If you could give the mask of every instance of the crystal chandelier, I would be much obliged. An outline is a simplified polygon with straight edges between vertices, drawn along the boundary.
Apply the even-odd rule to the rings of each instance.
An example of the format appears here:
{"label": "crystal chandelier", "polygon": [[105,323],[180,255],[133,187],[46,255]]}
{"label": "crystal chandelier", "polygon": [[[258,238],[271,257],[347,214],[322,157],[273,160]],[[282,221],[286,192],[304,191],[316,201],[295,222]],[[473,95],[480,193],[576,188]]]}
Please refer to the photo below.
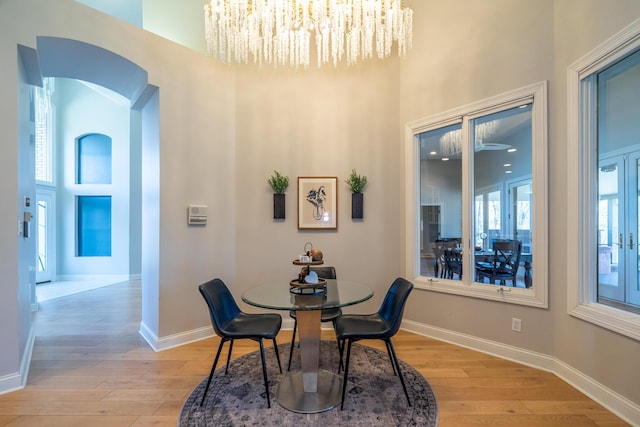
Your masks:
{"label": "crystal chandelier", "polygon": [[309,66],[311,39],[315,41],[318,67],[330,61],[335,65],[345,57],[348,65],[354,64],[359,59],[373,58],[374,52],[379,59],[390,56],[393,42],[397,43],[398,56],[403,57],[412,44],[412,10],[401,4],[400,0],[212,0],[204,6],[206,39],[209,54],[225,63],[248,63],[250,58],[257,64],[289,65],[296,68]]}

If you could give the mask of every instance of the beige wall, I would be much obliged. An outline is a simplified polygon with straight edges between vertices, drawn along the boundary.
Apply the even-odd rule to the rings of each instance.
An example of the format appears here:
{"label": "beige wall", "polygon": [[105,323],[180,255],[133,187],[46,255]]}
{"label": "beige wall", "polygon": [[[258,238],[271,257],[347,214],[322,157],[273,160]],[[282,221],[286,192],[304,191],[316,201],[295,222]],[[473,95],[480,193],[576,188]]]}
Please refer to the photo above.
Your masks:
{"label": "beige wall", "polygon": [[[419,19],[414,24],[414,48],[402,64],[401,79],[401,122],[406,123],[546,79],[549,83],[549,310],[523,307],[420,290],[415,291],[407,306],[405,317],[423,324],[552,356],[562,365],[566,364],[591,377],[636,403],[640,402],[639,374],[629,372],[640,357],[640,343],[567,315],[566,253],[572,242],[566,242],[566,107],[566,83],[568,66],[640,16],[640,4],[636,1],[606,1],[556,0],[523,2],[513,0],[434,2],[409,1]],[[513,333],[510,329],[511,317],[522,318],[522,333]]]}
{"label": "beige wall", "polygon": [[550,215],[554,220],[550,222],[550,267],[552,282],[550,298],[555,301],[553,313],[554,343],[553,349],[555,357],[599,382],[608,385],[619,393],[635,402],[640,404],[640,373],[630,371],[629,367],[636,365],[640,357],[640,343],[567,315],[566,272],[562,261],[567,250],[571,250],[571,242],[565,243],[558,236],[562,236],[566,228],[567,195],[566,191],[567,157],[575,154],[567,153],[565,145],[567,130],[566,124],[567,120],[567,68],[573,63],[628,25],[640,17],[640,2],[633,0],[618,0],[611,2],[588,0],[563,0],[555,3],[554,47],[555,57],[555,84],[551,85],[550,107],[552,112],[550,124],[550,183],[563,183],[563,185],[552,186],[549,199]]}
{"label": "beige wall", "polygon": [[[339,278],[364,281],[376,286],[376,298],[361,308],[373,310],[378,306],[386,288],[399,275],[400,257],[401,194],[397,189],[402,179],[402,134],[398,119],[398,60],[392,61],[377,61],[349,68],[298,71],[263,69],[239,69],[237,76],[236,137],[237,147],[235,169],[236,180],[238,285],[245,288],[268,279],[287,281],[297,276],[299,269],[290,263],[303,249],[307,240],[325,253],[325,263],[336,266]],[[297,176],[338,176],[338,231],[298,231],[297,226]],[[272,193],[266,181],[274,169],[290,177],[290,186],[286,194],[286,218],[284,223],[272,220]],[[351,220],[351,194],[345,181],[352,168],[369,178],[364,197],[364,220]]]}
{"label": "beige wall", "polygon": [[[158,223],[159,240],[157,278],[157,334],[160,339],[208,326],[208,316],[195,286],[216,275],[227,282],[238,298],[243,290],[261,282],[293,278],[298,271],[290,262],[308,240],[324,251],[327,263],[336,266],[340,278],[365,281],[375,288],[377,297],[357,310],[373,310],[380,302],[389,283],[404,272],[404,127],[405,123],[536,82],[549,80],[549,178],[550,309],[538,309],[418,290],[413,293],[404,316],[408,320],[554,357],[640,405],[640,389],[629,370],[639,358],[640,344],[567,316],[564,259],[568,244],[564,238],[566,204],[565,96],[566,66],[640,15],[638,1],[578,0],[472,0],[440,1],[406,0],[414,9],[414,47],[405,60],[373,61],[347,68],[300,71],[228,67],[173,43],[68,0],[53,2],[42,0],[6,0],[0,3],[0,94],[0,134],[2,151],[14,155],[0,157],[3,202],[0,212],[11,221],[0,223],[0,267],[6,280],[0,283],[0,309],[15,292],[15,217],[18,211],[16,192],[16,43],[34,47],[36,34],[68,37],[101,46],[125,57],[149,71],[149,82],[159,87],[160,136],[159,157],[160,181]],[[296,210],[297,176],[337,176],[339,184],[338,231],[298,231]],[[272,194],[265,181],[275,168],[291,178],[285,222],[272,220]],[[344,181],[352,167],[369,177],[363,221],[350,220],[350,194]],[[205,228],[186,226],[186,207],[190,202],[209,205],[209,223]],[[3,349],[0,360],[0,377],[12,373],[14,353]],[[521,317],[524,331],[519,335],[510,331],[510,317]],[[4,329],[16,325],[14,320],[2,323]],[[3,329],[0,339],[11,335]]]}
{"label": "beige wall", "polygon": [[[527,1],[499,0],[479,2],[472,0],[462,0],[454,2],[410,2],[416,17],[414,24],[414,47],[402,65],[401,106],[401,120],[403,124],[544,80],[553,81],[553,1]],[[544,354],[553,354],[552,317],[549,310],[533,308],[421,290],[415,290],[407,307],[406,316],[418,322],[489,340],[500,342]],[[522,318],[523,332],[518,334],[511,331],[511,317]]]}

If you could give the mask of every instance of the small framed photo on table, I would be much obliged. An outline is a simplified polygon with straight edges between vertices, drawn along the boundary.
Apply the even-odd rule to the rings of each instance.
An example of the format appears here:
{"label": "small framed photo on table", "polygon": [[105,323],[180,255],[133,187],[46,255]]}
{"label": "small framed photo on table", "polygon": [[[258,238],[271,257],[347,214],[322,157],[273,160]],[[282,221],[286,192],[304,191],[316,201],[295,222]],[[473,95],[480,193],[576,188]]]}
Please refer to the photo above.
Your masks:
{"label": "small framed photo on table", "polygon": [[337,229],[338,212],[337,199],[337,177],[298,177],[298,229]]}

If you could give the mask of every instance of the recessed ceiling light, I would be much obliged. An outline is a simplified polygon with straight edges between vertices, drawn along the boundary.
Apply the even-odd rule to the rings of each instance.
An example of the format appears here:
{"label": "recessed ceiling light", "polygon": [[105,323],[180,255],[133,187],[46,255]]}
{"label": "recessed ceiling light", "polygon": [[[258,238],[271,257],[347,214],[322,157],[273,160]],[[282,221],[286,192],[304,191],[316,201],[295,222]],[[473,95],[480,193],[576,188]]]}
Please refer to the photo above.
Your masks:
{"label": "recessed ceiling light", "polygon": [[441,159],[443,160],[441,161],[447,161],[451,160],[447,157],[445,157]]}
{"label": "recessed ceiling light", "polygon": [[512,165],[510,163],[506,163],[502,166],[506,167],[510,167]]}
{"label": "recessed ceiling light", "polygon": [[438,153],[436,151],[432,151],[431,150],[430,155],[435,155]]}
{"label": "recessed ceiling light", "polygon": [[511,148],[507,150],[507,151],[511,153],[511,152],[515,152],[518,150],[515,148]]}
{"label": "recessed ceiling light", "polygon": [[513,172],[510,170],[506,170],[505,172],[506,174],[510,174]]}

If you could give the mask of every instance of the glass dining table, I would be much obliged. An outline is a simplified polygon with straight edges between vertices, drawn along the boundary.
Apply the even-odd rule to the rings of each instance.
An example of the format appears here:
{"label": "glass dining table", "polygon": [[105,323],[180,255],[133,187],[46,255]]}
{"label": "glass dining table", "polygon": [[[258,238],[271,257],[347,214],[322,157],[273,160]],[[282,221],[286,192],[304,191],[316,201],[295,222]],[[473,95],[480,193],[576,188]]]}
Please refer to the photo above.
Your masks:
{"label": "glass dining table", "polygon": [[329,279],[324,286],[315,288],[296,288],[285,282],[265,284],[246,291],[242,296],[243,302],[257,307],[276,310],[296,311],[301,363],[301,371],[291,372],[283,376],[275,392],[275,399],[283,408],[300,413],[317,413],[332,409],[341,402],[342,378],[334,373],[319,369],[320,347],[321,309],[340,308],[361,303],[371,298],[374,293],[370,287],[360,283],[350,281]]}

